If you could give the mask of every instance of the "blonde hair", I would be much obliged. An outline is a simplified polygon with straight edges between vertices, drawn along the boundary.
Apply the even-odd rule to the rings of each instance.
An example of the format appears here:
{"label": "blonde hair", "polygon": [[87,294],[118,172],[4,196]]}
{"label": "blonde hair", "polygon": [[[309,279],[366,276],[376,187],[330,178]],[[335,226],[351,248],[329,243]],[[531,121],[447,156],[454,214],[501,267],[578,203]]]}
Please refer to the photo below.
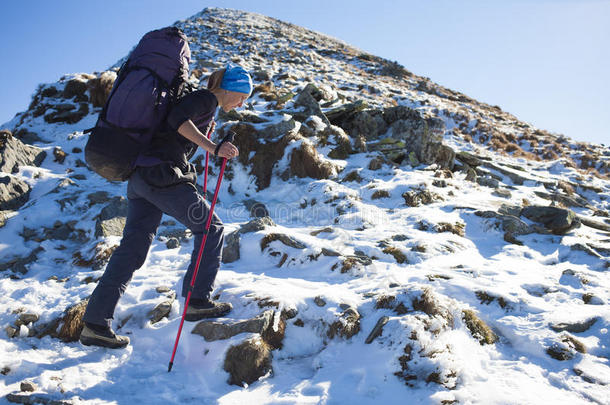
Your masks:
{"label": "blonde hair", "polygon": [[221,69],[213,72],[208,79],[208,84],[207,86],[208,90],[212,91],[220,88],[221,83],[224,76],[225,70],[226,69]]}

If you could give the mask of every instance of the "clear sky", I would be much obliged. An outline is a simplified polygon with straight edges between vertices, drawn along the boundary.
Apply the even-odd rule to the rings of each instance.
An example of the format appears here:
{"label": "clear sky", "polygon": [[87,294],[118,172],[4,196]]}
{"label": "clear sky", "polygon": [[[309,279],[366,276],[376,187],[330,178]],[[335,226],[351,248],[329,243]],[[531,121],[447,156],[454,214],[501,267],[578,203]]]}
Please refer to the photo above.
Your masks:
{"label": "clear sky", "polygon": [[583,141],[610,144],[610,131],[605,121],[610,117],[610,0],[404,0],[324,0],[291,1],[251,0],[204,1],[200,0],[23,0],[2,2],[0,6],[0,124],[10,120],[17,112],[25,110],[38,83],[56,81],[65,73],[101,71],[128,53],[145,32],[191,16],[206,7],[225,7],[260,13],[334,36],[365,51],[400,63],[413,73],[427,77],[440,84],[501,108],[536,126]]}

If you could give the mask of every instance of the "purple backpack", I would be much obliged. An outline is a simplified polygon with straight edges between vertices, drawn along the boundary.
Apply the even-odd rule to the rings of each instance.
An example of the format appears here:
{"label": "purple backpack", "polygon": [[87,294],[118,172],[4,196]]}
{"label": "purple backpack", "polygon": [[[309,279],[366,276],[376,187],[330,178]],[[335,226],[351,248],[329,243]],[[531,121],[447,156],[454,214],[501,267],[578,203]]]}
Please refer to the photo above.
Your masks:
{"label": "purple backpack", "polygon": [[94,128],[86,131],[91,133],[85,148],[85,159],[90,168],[108,180],[117,181],[127,180],[133,171],[137,158],[150,142],[153,135],[165,120],[172,104],[181,96],[188,78],[188,72],[191,55],[187,38],[181,30],[175,27],[169,27],[152,31],[144,35],[121,68],[110,94]]}

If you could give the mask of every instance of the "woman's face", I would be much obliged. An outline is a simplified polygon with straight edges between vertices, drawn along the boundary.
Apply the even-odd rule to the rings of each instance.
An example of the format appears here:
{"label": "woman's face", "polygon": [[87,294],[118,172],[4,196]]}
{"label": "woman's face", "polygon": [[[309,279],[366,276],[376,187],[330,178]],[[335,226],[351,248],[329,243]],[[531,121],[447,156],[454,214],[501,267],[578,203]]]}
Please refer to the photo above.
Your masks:
{"label": "woman's face", "polygon": [[223,100],[222,107],[225,112],[228,112],[235,108],[241,107],[245,101],[248,97],[248,95],[244,93],[235,92],[231,91],[227,91],[224,95]]}

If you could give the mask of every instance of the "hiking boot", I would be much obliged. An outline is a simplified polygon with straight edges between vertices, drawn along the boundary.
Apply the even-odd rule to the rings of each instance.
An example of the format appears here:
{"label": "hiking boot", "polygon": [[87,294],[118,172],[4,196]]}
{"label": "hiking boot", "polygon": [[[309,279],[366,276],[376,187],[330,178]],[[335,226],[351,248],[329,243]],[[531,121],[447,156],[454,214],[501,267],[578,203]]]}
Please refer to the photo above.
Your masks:
{"label": "hiking boot", "polygon": [[188,306],[185,317],[185,321],[197,321],[206,318],[214,318],[224,316],[232,310],[232,304],[228,303],[211,301],[212,300],[191,299]]}
{"label": "hiking boot", "polygon": [[85,323],[79,339],[82,344],[88,346],[92,345],[110,348],[123,348],[130,343],[130,339],[125,336],[116,335],[112,328]]}

